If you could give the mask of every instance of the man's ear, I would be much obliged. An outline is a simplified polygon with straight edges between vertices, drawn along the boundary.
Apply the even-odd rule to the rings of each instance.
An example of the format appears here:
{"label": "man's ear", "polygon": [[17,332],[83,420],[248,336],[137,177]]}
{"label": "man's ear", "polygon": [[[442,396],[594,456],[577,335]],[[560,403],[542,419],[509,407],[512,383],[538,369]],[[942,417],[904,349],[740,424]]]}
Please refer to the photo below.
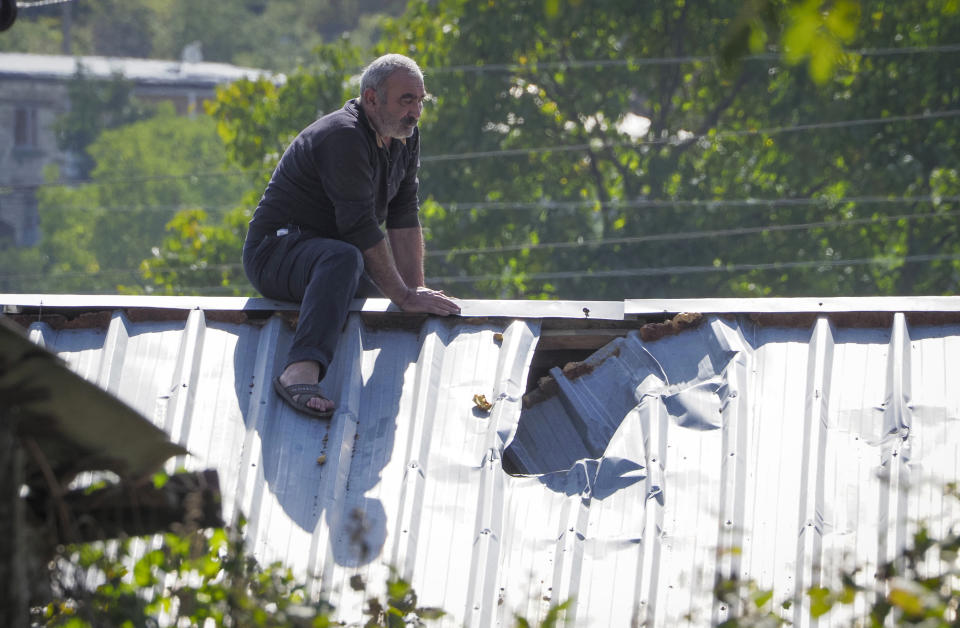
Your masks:
{"label": "man's ear", "polygon": [[363,103],[369,105],[373,106],[377,104],[377,95],[376,90],[370,88],[366,88],[363,93],[362,98]]}

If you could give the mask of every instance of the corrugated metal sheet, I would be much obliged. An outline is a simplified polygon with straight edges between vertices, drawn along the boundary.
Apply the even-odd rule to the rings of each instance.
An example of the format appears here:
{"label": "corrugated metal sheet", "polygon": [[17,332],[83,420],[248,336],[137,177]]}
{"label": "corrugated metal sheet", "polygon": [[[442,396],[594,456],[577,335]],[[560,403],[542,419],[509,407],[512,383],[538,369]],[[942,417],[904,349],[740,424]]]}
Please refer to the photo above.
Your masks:
{"label": "corrugated metal sheet", "polygon": [[134,58],[32,54],[3,52],[0,56],[0,76],[36,79],[48,79],[52,78],[65,80],[73,78],[80,69],[98,78],[109,79],[119,72],[127,79],[141,83],[151,83],[155,84],[170,83],[180,84],[187,83],[214,86],[220,83],[242,79],[256,80],[261,77],[269,77],[269,73],[265,70],[212,62],[187,62]]}
{"label": "corrugated metal sheet", "polygon": [[[31,326],[31,338],[62,355],[74,370],[132,404],[193,453],[177,464],[219,470],[227,520],[242,511],[248,519],[248,542],[263,563],[280,559],[314,580],[336,605],[340,620],[359,621],[364,597],[347,584],[358,573],[376,594],[393,566],[413,582],[423,604],[448,610],[445,626],[509,626],[515,612],[535,621],[553,604],[573,597],[570,626],[711,625],[727,615],[711,594],[717,577],[736,574],[774,591],[778,602],[817,584],[835,584],[840,566],[860,565],[866,575],[902,548],[917,521],[926,520],[937,533],[960,513],[942,494],[943,483],[959,480],[960,324],[913,325],[902,312],[880,327],[841,328],[821,313],[806,327],[757,325],[747,316],[708,316],[699,327],[651,342],[632,331],[566,374],[554,368],[555,389],[540,403],[522,409],[527,374],[544,322],[536,318],[429,319],[418,328],[366,326],[358,313],[351,314],[325,385],[339,405],[332,422],[320,422],[297,415],[282,404],[269,386],[293,333],[277,315],[256,323],[221,323],[195,308],[185,320],[134,322],[118,309],[106,329],[54,329],[43,322]],[[471,398],[479,393],[496,402],[489,414],[476,409]],[[787,612],[798,625],[809,625],[802,603]],[[527,473],[516,477],[503,472],[503,462]]]}

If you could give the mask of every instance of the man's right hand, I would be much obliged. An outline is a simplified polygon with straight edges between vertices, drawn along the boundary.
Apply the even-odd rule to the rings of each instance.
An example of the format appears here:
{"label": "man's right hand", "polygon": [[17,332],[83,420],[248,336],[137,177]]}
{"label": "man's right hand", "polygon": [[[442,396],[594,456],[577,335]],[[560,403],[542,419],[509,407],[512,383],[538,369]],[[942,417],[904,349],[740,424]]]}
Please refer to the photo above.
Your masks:
{"label": "man's right hand", "polygon": [[443,316],[454,315],[459,315],[461,310],[454,300],[445,295],[442,291],[433,290],[425,287],[419,287],[415,289],[410,289],[405,299],[399,305],[404,312],[421,312]]}

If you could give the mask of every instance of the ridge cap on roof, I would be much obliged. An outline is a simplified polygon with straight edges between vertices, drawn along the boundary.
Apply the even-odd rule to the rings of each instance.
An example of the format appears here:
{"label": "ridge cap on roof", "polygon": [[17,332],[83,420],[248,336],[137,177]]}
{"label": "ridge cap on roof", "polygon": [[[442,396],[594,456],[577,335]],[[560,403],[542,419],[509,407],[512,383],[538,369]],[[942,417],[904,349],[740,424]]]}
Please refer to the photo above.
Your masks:
{"label": "ridge cap on roof", "polygon": [[[0,294],[0,306],[9,307],[93,309],[140,308],[182,310],[251,311],[298,311],[299,304],[264,298],[234,297],[165,296],[54,294]],[[624,320],[624,301],[537,300],[504,300],[458,299],[464,317],[521,318],[571,318],[605,320]],[[353,300],[351,311],[370,313],[403,313],[385,297]]]}
{"label": "ridge cap on roof", "polygon": [[[600,320],[621,320],[632,317],[693,312],[707,314],[772,313],[910,312],[960,312],[960,296],[892,296],[888,297],[808,297],[716,298],[593,300],[530,300],[458,299],[464,317],[543,318],[570,318]],[[265,298],[194,296],[48,294],[0,294],[0,304],[6,311],[18,308],[85,309],[139,308],[181,310],[242,311],[247,312],[298,311],[298,304]],[[401,314],[401,310],[385,298],[355,299],[350,310],[364,313]]]}

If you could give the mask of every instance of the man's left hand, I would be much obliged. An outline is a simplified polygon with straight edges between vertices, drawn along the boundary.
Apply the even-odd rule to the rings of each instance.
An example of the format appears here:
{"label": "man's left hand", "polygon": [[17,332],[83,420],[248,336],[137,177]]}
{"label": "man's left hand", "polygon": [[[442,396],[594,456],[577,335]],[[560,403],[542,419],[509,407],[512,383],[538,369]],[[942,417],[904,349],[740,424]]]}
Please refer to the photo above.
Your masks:
{"label": "man's left hand", "polygon": [[441,290],[434,290],[424,287],[419,287],[410,291],[400,306],[402,310],[408,312],[421,312],[443,316],[454,315],[459,315],[461,310],[457,304]]}

